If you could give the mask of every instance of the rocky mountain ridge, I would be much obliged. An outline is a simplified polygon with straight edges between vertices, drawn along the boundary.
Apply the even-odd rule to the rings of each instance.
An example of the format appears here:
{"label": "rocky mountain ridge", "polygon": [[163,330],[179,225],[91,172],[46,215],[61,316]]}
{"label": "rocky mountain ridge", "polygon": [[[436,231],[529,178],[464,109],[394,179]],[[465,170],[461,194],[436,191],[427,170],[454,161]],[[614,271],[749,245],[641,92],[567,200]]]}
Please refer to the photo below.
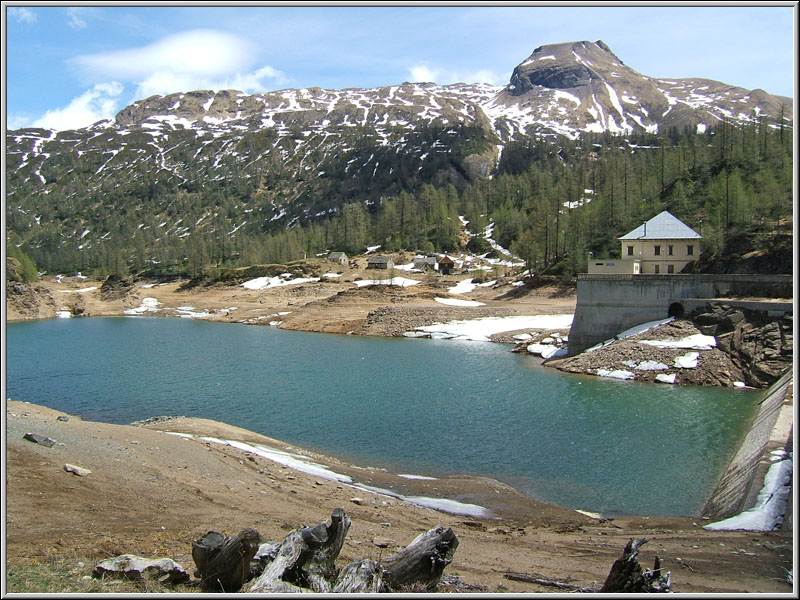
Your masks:
{"label": "rocky mountain ridge", "polygon": [[[121,110],[115,118],[73,131],[26,129],[6,132],[8,226],[30,247],[70,248],[73,253],[101,245],[119,235],[135,239],[138,231],[151,231],[141,245],[169,236],[179,239],[198,233],[232,236],[241,228],[253,235],[337,213],[347,201],[371,202],[424,184],[460,184],[494,176],[504,149],[510,142],[538,137],[576,139],[586,133],[636,134],[676,128],[703,131],[722,122],[747,123],[762,120],[771,127],[791,126],[792,101],[701,79],[652,79],[624,65],[602,41],[555,44],[540,47],[514,69],[509,85],[408,83],[371,89],[289,89],[253,95],[233,90],[195,91],[145,98]],[[203,204],[186,202],[192,194],[203,196]],[[119,224],[120,215],[132,226]]]}

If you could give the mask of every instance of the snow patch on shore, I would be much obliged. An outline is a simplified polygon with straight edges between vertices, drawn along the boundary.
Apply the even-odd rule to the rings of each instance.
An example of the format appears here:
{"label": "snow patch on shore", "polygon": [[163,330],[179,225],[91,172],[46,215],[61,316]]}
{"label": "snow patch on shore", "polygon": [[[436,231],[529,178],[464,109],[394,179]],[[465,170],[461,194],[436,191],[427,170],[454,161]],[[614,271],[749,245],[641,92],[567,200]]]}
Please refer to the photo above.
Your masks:
{"label": "snow patch on shore", "polygon": [[484,283],[474,283],[472,277],[461,281],[448,289],[448,293],[456,295],[472,292],[477,287],[490,287],[496,284],[496,280]]}
{"label": "snow patch on shore", "polygon": [[407,287],[419,284],[421,282],[417,280],[413,280],[401,277],[395,277],[391,279],[379,280],[359,280],[354,282],[357,287],[362,287],[374,285],[388,285],[402,287]]}
{"label": "snow patch on shore", "polygon": [[491,335],[508,331],[527,329],[545,330],[556,329],[567,329],[572,325],[573,314],[559,314],[557,315],[519,316],[503,317],[490,317],[481,319],[454,321],[426,326],[418,327],[417,331],[428,333],[433,337],[449,337],[462,340],[481,341],[489,341]]}
{"label": "snow patch on shore", "polygon": [[299,278],[291,279],[291,274],[286,273],[273,277],[260,277],[241,283],[242,287],[253,290],[260,290],[283,286],[320,281],[319,278]]}
{"label": "snow patch on shore", "polygon": [[629,371],[620,369],[612,370],[600,368],[595,371],[598,376],[626,380],[630,380],[635,378],[635,374]]}
{"label": "snow patch on shore", "polygon": [[303,457],[260,444],[252,444],[231,440],[224,440],[211,437],[201,437],[202,440],[229,446],[254,454],[304,473],[329,480],[344,483],[352,483],[352,479],[348,476],[336,473],[322,465],[312,462]]}
{"label": "snow patch on shore", "polygon": [[695,334],[679,340],[639,340],[638,343],[663,348],[691,349],[700,350],[710,350],[717,345],[715,337],[702,334]]}
{"label": "snow patch on shore", "polygon": [[470,300],[454,299],[435,297],[434,300],[439,303],[447,305],[456,306],[465,306],[463,307],[471,306],[475,307],[480,306],[485,306],[485,303]]}
{"label": "snow patch on shore", "polygon": [[698,364],[699,356],[699,352],[690,352],[686,354],[679,356],[674,359],[674,363],[675,367],[684,369],[697,368]]}
{"label": "snow patch on shore", "polygon": [[461,281],[456,285],[448,289],[449,294],[459,294],[468,293],[474,290],[477,286],[477,284],[474,284],[472,277]]}
{"label": "snow patch on shore", "polygon": [[[304,457],[260,444],[253,444],[232,440],[226,440],[205,436],[197,438],[204,441],[229,446],[264,458],[293,469],[319,478],[337,482],[362,490],[398,499],[402,501],[432,509],[458,515],[478,517],[491,517],[493,513],[484,507],[475,504],[465,503],[443,498],[433,498],[421,496],[413,496],[407,497],[391,491],[363,484],[355,483],[349,476],[337,473],[320,464],[310,461]],[[435,480],[435,478],[405,474],[399,476],[408,479],[416,479]],[[167,431],[166,433],[186,438],[196,437],[189,434]]]}
{"label": "snow patch on shore", "polygon": [[91,287],[84,288],[78,289],[73,289],[65,290],[59,289],[54,291],[56,291],[62,293],[85,293],[98,289],[95,285]]}
{"label": "snow patch on shore", "polygon": [[123,310],[123,313],[129,315],[135,315],[142,314],[146,312],[156,312],[161,309],[157,308],[162,304],[155,298],[150,297],[146,297],[141,300],[140,306],[133,308]]}
{"label": "snow patch on shore", "polygon": [[460,502],[448,499],[417,496],[401,498],[405,501],[425,507],[443,511],[449,513],[459,515],[477,517],[489,517],[491,512],[487,509],[478,505]]}

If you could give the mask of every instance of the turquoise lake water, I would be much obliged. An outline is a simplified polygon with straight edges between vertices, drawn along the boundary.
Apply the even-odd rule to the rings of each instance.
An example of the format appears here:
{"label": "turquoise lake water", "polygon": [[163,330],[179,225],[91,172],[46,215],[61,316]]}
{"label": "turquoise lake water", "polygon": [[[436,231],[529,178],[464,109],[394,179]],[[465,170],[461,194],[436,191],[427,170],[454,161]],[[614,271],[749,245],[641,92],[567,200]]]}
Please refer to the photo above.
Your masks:
{"label": "turquoise lake water", "polygon": [[494,477],[541,501],[607,514],[697,515],[753,415],[758,393],[748,391],[648,384],[563,374],[540,366],[535,358],[511,353],[509,345],[451,340],[368,338],[282,331],[271,327],[210,323],[184,318],[125,318],[60,319],[7,324],[7,396],[105,422],[125,423],[160,415],[184,415],[218,420],[365,466],[383,466],[393,472],[425,475],[470,474]]}

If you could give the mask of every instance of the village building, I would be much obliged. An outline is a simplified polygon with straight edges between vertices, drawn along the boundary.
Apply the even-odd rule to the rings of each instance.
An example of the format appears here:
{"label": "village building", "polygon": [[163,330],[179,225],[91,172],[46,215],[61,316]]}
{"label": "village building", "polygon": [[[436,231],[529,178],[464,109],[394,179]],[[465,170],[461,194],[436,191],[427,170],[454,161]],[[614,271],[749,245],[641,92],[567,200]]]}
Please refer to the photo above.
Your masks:
{"label": "village building", "polygon": [[621,245],[621,259],[597,259],[590,255],[588,265],[588,274],[678,274],[685,266],[699,257],[701,249],[700,244],[702,236],[667,211],[663,211],[635,229],[619,238]]}
{"label": "village building", "polygon": [[368,260],[367,269],[375,269],[386,270],[394,268],[394,263],[392,257],[383,255],[373,255]]}
{"label": "village building", "polygon": [[438,270],[438,265],[437,261],[435,257],[427,256],[416,256],[413,263],[413,269],[423,271],[434,270]]}
{"label": "village building", "polygon": [[343,252],[330,252],[328,256],[329,261],[338,263],[343,266],[348,266],[348,256]]}
{"label": "village building", "polygon": [[451,273],[455,266],[454,260],[445,254],[438,262],[438,269],[440,273],[444,275],[448,275]]}

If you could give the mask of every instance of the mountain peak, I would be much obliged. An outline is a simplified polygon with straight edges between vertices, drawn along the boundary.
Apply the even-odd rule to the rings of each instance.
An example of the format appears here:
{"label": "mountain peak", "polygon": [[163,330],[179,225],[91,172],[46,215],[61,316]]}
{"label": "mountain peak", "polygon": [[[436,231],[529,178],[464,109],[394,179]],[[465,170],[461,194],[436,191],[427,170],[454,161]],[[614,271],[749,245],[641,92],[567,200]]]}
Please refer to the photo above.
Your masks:
{"label": "mountain peak", "polygon": [[630,70],[613,53],[605,43],[599,40],[597,42],[581,41],[544,45],[536,48],[528,58],[517,66],[511,76],[510,87],[515,95],[525,94],[536,86],[553,89],[568,90],[587,86],[592,81],[604,79],[604,73],[623,69]]}

